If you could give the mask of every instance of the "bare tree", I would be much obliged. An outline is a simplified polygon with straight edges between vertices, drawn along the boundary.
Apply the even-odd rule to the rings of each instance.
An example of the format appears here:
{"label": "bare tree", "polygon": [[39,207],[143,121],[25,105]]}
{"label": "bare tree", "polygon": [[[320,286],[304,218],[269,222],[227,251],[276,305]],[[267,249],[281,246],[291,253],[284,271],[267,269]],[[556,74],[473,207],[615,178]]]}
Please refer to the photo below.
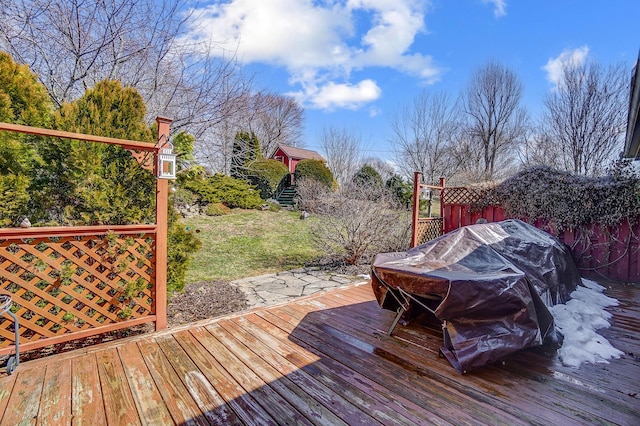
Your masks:
{"label": "bare tree", "polygon": [[320,137],[320,145],[327,161],[327,165],[332,172],[336,180],[340,186],[346,185],[350,181],[361,166],[363,162],[364,148],[360,136],[354,132],[346,129],[328,128],[324,128]]}
{"label": "bare tree", "polygon": [[278,144],[293,146],[303,146],[302,136],[303,130],[304,110],[300,104],[293,98],[272,93],[258,93],[248,96],[250,106],[245,109],[248,113],[246,127],[257,136],[260,143],[262,155],[268,158],[276,149]]}
{"label": "bare tree", "polygon": [[562,169],[559,145],[553,142],[552,138],[546,133],[542,131],[527,136],[524,141],[520,146],[518,150],[518,156],[521,163],[525,168],[533,166],[546,165],[558,170]]}
{"label": "bare tree", "polygon": [[545,99],[545,110],[542,120],[542,126],[555,146],[552,154],[559,162],[561,168],[575,174],[600,175],[621,152],[627,119],[629,80],[626,66],[622,64],[606,68],[595,62],[580,64],[566,64],[556,90],[549,93]]}
{"label": "bare tree", "polygon": [[452,162],[451,147],[459,132],[459,124],[457,117],[455,104],[446,93],[433,94],[423,91],[411,103],[404,106],[394,117],[391,122],[392,136],[390,140],[394,147],[396,161],[404,176],[412,176],[414,171],[420,171],[425,178],[426,182],[432,183],[442,176],[451,176],[456,170],[456,164]]}
{"label": "bare tree", "polygon": [[211,53],[215,46],[205,41],[187,41],[188,23],[192,16],[184,12],[188,10],[188,0],[109,0],[95,1],[73,0],[17,0],[3,3],[0,13],[0,48],[8,51],[17,61],[27,64],[39,77],[53,99],[58,105],[79,97],[87,88],[104,79],[120,80],[124,85],[135,87],[145,99],[150,119],[158,115],[171,116],[174,120],[174,129],[185,129],[199,138],[210,130],[237,106],[231,101],[247,90],[247,81],[240,75],[233,55],[227,58],[217,59]]}
{"label": "bare tree", "polygon": [[[462,97],[463,108],[467,116],[467,122],[465,128],[465,148],[475,153],[481,153],[480,158],[472,158],[470,162],[462,163],[463,168],[467,173],[474,172],[484,180],[490,180],[500,176],[505,160],[509,163],[509,157],[514,153],[517,146],[524,139],[528,126],[528,117],[525,109],[520,106],[523,94],[523,85],[515,73],[495,61],[491,61],[474,72]],[[465,159],[460,154],[458,158]]]}

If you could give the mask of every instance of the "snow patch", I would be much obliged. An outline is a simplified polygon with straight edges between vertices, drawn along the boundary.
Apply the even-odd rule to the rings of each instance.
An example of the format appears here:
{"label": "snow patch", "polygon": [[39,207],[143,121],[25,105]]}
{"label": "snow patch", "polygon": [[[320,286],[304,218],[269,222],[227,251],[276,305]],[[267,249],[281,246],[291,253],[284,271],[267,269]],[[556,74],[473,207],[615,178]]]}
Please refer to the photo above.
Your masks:
{"label": "snow patch", "polygon": [[618,358],[625,353],[613,347],[607,339],[597,333],[596,330],[610,327],[611,313],[607,312],[604,308],[618,305],[618,301],[603,294],[605,288],[593,281],[582,278],[582,284],[571,295],[572,299],[565,304],[559,304],[549,308],[555,320],[556,329],[563,334],[564,338],[562,345],[558,352],[561,361],[564,365],[577,368],[584,362],[595,363],[608,363],[607,359]]}

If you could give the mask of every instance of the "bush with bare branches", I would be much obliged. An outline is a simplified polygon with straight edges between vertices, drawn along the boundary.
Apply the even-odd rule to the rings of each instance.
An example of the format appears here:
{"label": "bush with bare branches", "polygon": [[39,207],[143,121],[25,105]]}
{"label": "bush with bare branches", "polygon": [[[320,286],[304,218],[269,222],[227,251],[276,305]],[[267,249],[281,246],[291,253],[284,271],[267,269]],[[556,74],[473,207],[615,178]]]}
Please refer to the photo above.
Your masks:
{"label": "bush with bare branches", "polygon": [[338,192],[314,191],[313,183],[303,182],[299,187],[300,206],[318,215],[318,219],[311,222],[311,229],[315,241],[324,252],[331,256],[341,255],[345,262],[352,265],[367,262],[378,252],[404,250],[408,248],[410,239],[410,221],[407,212],[399,206],[393,194],[385,188],[354,184],[343,186]]}

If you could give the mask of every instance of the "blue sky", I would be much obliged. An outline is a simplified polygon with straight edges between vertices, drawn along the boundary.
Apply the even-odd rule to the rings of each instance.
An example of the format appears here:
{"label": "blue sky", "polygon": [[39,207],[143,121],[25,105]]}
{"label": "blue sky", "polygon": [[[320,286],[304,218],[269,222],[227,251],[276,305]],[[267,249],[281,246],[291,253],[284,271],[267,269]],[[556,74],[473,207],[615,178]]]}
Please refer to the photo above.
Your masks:
{"label": "blue sky", "polygon": [[420,91],[446,92],[455,98],[465,86],[471,73],[490,59],[497,60],[517,73],[525,85],[524,103],[534,118],[539,114],[544,94],[553,88],[554,71],[565,60],[583,61],[593,59],[605,64],[628,63],[630,76],[640,48],[640,0],[269,0],[217,0],[201,3],[195,11],[198,25],[192,28],[193,37],[213,41],[225,49],[236,52],[247,73],[254,76],[257,87],[293,96],[305,107],[305,147],[321,151],[318,142],[323,127],[346,128],[359,135],[373,157],[392,159],[389,123],[395,111],[412,100]]}

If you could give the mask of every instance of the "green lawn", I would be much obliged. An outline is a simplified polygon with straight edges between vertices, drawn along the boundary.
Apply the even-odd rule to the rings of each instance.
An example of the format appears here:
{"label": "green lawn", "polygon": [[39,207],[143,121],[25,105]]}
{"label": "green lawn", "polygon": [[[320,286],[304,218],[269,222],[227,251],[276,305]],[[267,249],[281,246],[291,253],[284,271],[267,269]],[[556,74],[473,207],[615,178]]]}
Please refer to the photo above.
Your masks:
{"label": "green lawn", "polygon": [[213,217],[201,216],[185,219],[184,224],[202,240],[202,248],[195,254],[186,276],[187,283],[219,279],[228,280],[297,268],[306,262],[318,258],[321,254],[313,245],[309,228],[309,221],[299,220],[299,212],[282,211],[277,212],[250,210],[234,210],[230,215]]}

